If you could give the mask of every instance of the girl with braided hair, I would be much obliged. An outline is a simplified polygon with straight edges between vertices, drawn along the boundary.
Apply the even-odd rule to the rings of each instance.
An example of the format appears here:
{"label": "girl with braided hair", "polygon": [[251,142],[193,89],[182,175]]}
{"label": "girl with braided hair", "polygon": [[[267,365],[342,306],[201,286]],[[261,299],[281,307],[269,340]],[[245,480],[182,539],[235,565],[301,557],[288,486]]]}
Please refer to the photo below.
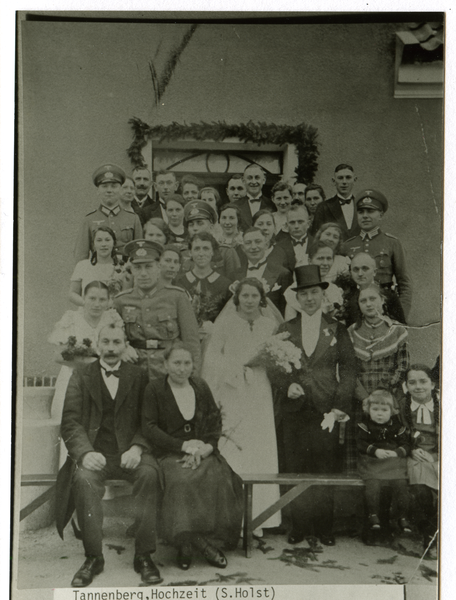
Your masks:
{"label": "girl with braided hair", "polygon": [[437,552],[436,533],[438,529],[439,454],[440,397],[433,378],[431,369],[421,364],[413,364],[406,370],[404,386],[405,396],[400,399],[400,405],[401,415],[405,426],[410,429],[412,440],[412,451],[407,460],[407,467],[411,492],[416,507],[415,520],[418,528],[423,536],[424,549],[429,548],[428,553],[429,557],[437,558]]}

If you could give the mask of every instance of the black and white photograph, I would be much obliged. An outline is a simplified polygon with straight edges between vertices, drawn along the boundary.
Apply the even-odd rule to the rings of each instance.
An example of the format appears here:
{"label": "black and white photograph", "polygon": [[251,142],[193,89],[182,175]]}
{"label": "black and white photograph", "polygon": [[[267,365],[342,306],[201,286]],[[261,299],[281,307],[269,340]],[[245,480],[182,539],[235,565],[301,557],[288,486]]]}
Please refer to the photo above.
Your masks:
{"label": "black and white photograph", "polygon": [[442,393],[442,352],[445,12],[367,12],[358,12],[17,11],[16,16],[16,161],[15,166],[16,308],[16,400],[13,404],[14,430],[11,593],[13,600],[50,597],[67,587],[67,599],[88,600],[91,589],[194,589],[194,595],[216,587],[222,598],[234,598],[230,589],[282,586],[382,586],[385,598],[401,587],[412,600],[434,600],[439,594],[441,546],[441,428],[448,405]]}

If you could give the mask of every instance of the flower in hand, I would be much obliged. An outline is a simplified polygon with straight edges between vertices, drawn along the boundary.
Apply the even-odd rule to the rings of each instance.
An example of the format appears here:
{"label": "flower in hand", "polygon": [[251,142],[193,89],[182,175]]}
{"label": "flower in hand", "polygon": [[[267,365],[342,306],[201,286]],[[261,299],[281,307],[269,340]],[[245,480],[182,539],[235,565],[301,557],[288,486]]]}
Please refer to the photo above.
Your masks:
{"label": "flower in hand", "polygon": [[[206,458],[213,452],[213,448],[211,444],[206,444],[198,440],[192,440],[192,442],[199,442],[200,445],[196,450],[194,446],[190,447],[195,450],[191,454],[188,454],[181,459],[176,462],[182,462],[182,468],[190,468],[194,470],[198,468],[201,464],[201,460]],[[181,448],[185,451],[183,447]]]}

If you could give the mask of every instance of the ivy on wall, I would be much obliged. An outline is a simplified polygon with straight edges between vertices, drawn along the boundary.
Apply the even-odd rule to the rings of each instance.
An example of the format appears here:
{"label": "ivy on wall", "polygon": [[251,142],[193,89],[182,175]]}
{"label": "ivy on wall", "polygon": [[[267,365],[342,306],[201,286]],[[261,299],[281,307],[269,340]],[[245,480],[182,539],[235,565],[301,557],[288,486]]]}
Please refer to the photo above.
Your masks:
{"label": "ivy on wall", "polygon": [[269,124],[261,122],[257,123],[250,121],[246,124],[230,125],[223,122],[181,124],[174,122],[168,126],[162,125],[150,126],[134,116],[129,121],[134,133],[134,139],[127,151],[133,166],[143,166],[145,162],[141,151],[151,138],[157,139],[161,142],[179,140],[189,138],[201,141],[211,140],[220,142],[227,138],[238,138],[241,142],[260,145],[265,144],[283,145],[288,144],[295,144],[298,159],[298,165],[295,170],[297,180],[308,184],[312,182],[318,167],[317,159],[319,155],[317,139],[318,134],[316,128],[304,123],[294,126]]}

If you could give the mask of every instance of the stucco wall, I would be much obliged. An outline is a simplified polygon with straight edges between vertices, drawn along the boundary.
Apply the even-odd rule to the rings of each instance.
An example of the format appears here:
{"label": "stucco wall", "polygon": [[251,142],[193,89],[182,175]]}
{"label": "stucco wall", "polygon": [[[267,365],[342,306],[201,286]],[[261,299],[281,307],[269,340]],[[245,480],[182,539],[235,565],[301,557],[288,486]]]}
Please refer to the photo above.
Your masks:
{"label": "stucco wall", "polygon": [[[406,250],[415,289],[411,319],[412,325],[438,320],[440,301],[440,250],[442,203],[442,101],[435,99],[393,99],[395,24],[319,25],[200,25],[183,54],[159,109],[154,109],[152,87],[148,64],[161,41],[159,61],[187,29],[188,25],[64,23],[25,22],[22,27],[23,81],[22,95],[23,107],[19,133],[22,140],[24,175],[20,182],[20,201],[24,203],[25,251],[20,255],[24,265],[25,375],[56,374],[51,348],[45,341],[53,325],[70,306],[66,298],[73,265],[72,249],[81,217],[97,205],[90,173],[106,160],[131,168],[125,151],[133,137],[127,120],[134,115],[149,123],[191,122],[221,120],[238,123],[250,120],[294,124],[304,121],[318,127],[321,156],[316,180],[332,195],[331,177],[334,166],[342,161],[354,164],[358,177],[357,190],[370,186],[381,190],[389,199],[391,207],[384,220],[384,230],[400,237]],[[424,332],[411,331],[412,357],[432,362],[439,351],[439,327],[432,327]]]}

